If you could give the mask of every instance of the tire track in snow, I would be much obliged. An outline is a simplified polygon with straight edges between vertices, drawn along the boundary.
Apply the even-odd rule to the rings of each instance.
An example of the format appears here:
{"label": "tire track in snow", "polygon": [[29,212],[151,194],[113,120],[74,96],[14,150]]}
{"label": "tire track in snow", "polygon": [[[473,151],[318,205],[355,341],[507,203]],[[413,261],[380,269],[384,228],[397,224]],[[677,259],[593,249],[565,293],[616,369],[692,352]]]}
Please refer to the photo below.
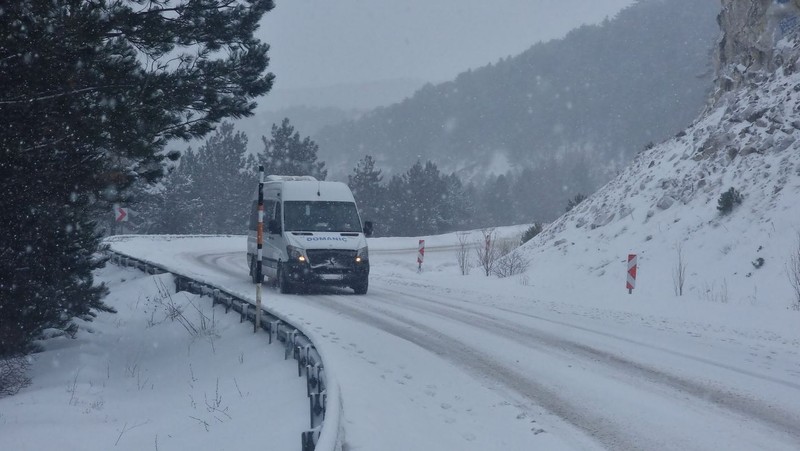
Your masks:
{"label": "tire track in snow", "polygon": [[[344,314],[356,320],[408,341],[474,374],[479,375],[502,385],[526,398],[534,400],[538,405],[589,436],[607,449],[624,451],[649,450],[663,448],[660,443],[654,442],[644,444],[642,439],[624,431],[602,414],[596,414],[572,405],[566,401],[554,390],[533,380],[527,375],[517,370],[504,366],[490,354],[469,346],[457,339],[446,335],[435,329],[392,312],[376,308],[367,304],[357,306],[343,301],[352,300],[351,296],[336,296],[326,295],[307,300],[317,306],[325,308],[338,314]],[[318,302],[319,298],[328,300],[328,303]]]}
{"label": "tire track in snow", "polygon": [[[402,300],[381,297],[398,307],[414,308],[423,313],[432,313],[444,318],[453,319],[503,337],[527,347],[547,348],[558,353],[581,357],[622,372],[635,378],[666,386],[749,418],[754,419],[790,436],[800,445],[800,417],[795,413],[785,411],[752,398],[675,375],[578,342],[567,340],[516,322],[464,307],[458,307],[442,303],[432,298],[383,288],[382,290],[397,296],[402,296]],[[800,385],[734,368],[728,365],[720,365],[707,359],[700,359],[702,362],[779,384],[800,391]],[[409,298],[424,302],[412,307],[407,304]],[[585,328],[558,322],[559,325],[577,328],[586,331],[595,332]],[[624,338],[624,341],[645,347],[651,346]],[[525,316],[544,321],[553,321],[529,315]],[[695,359],[685,354],[677,354],[683,357]],[[658,347],[659,351],[670,351]],[[510,311],[515,314],[521,313]]]}
{"label": "tire track in snow", "polygon": [[[503,307],[478,305],[485,310],[494,309],[507,313],[528,318],[539,321],[594,334],[612,339],[680,357],[734,372],[765,381],[785,386],[787,388],[800,391],[800,383],[790,381],[740,368],[721,362],[685,353],[671,349],[641,342],[618,335],[540,316]],[[433,298],[410,294],[403,291],[382,287],[382,290],[392,293],[415,298],[423,301],[435,303],[444,306],[473,313],[474,314],[483,316],[487,313],[466,307],[467,302],[441,295],[439,300]],[[452,304],[453,301],[459,302],[459,306]],[[510,321],[506,317],[500,321]],[[447,299],[448,303],[440,302]]]}
{"label": "tire track in snow", "polygon": [[[536,381],[529,374],[505,365],[490,354],[443,333],[437,329],[381,307],[372,300],[329,295],[305,300],[316,305],[347,316],[413,343],[472,373],[493,381],[532,401],[597,441],[605,448],[616,450],[646,450],[665,449],[665,443],[659,439],[629,432],[630,425],[616,422],[608,418],[603,411],[594,411],[565,398],[552,388]],[[391,300],[385,296],[379,296],[382,302],[390,301],[393,307],[400,307],[428,315],[432,313],[445,319],[462,323],[514,341],[526,347],[581,360],[590,365],[600,365],[611,368],[633,384],[667,387],[673,394],[669,398],[682,403],[687,394],[703,405],[712,405],[749,420],[755,420],[786,436],[791,441],[800,445],[800,435],[793,414],[783,412],[736,394],[677,377],[593,348],[527,329],[517,323],[512,329],[507,321],[491,318],[482,313],[461,312],[452,305],[438,311],[408,305],[409,298],[425,298],[398,292],[402,298]],[[317,302],[321,297],[330,302]],[[649,392],[656,392],[649,386]]]}
{"label": "tire track in snow", "polygon": [[[234,277],[239,277],[245,280],[250,280],[246,272],[243,273],[235,259],[242,258],[243,260],[243,253],[229,253],[206,254],[197,255],[191,254],[185,254],[190,258],[207,267]],[[244,270],[249,269],[244,265]]]}

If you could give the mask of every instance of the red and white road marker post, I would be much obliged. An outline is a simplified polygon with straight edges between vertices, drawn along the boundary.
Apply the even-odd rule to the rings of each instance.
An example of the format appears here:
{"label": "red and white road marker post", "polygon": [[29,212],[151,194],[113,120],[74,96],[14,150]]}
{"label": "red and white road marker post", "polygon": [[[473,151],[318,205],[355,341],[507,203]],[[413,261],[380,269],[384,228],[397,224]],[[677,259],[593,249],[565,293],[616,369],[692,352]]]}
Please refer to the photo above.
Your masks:
{"label": "red and white road marker post", "polygon": [[421,272],[422,264],[424,259],[425,245],[425,240],[419,240],[419,246],[417,259],[418,265],[418,272]]}
{"label": "red and white road marker post", "polygon": [[635,287],[637,271],[637,254],[629,254],[628,257],[627,276],[627,280],[626,287],[631,295],[632,291]]}

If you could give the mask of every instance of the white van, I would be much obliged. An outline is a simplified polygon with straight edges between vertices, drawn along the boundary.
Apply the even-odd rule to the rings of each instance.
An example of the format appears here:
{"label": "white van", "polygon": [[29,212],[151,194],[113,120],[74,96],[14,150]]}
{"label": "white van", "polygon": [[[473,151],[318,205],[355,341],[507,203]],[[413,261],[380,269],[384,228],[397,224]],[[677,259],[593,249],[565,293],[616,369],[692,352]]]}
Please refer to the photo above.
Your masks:
{"label": "white van", "polygon": [[[266,177],[263,187],[264,215],[264,235],[262,249],[262,273],[274,282],[282,293],[294,292],[310,284],[321,284],[351,287],[357,294],[365,294],[368,289],[369,261],[366,237],[372,234],[372,223],[367,221],[363,225],[352,193],[346,183],[319,181],[310,176],[277,176],[271,175]],[[258,195],[257,189],[252,204],[247,244],[247,255],[251,277],[256,282],[257,245]]]}

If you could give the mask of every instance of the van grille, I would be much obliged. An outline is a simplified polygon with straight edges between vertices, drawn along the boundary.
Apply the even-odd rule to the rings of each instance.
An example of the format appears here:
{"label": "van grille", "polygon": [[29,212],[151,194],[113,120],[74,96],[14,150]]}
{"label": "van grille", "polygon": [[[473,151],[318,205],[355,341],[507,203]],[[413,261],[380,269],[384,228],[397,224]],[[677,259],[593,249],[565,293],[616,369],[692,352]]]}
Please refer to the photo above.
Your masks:
{"label": "van grille", "polygon": [[344,269],[353,267],[357,253],[357,251],[351,250],[316,250],[310,249],[306,251],[309,260],[309,264],[314,268]]}

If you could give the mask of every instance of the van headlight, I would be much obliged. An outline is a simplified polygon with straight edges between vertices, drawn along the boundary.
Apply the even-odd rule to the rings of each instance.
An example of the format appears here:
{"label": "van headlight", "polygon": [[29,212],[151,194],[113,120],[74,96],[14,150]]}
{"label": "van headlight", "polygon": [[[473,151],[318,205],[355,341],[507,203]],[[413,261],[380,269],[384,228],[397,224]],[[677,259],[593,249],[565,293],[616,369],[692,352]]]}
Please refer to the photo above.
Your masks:
{"label": "van headlight", "polygon": [[356,257],[356,263],[359,263],[365,260],[368,260],[368,247],[365,247],[358,249]]}
{"label": "van headlight", "polygon": [[304,249],[295,246],[287,245],[287,249],[288,259],[291,261],[298,261],[305,264],[308,260]]}

